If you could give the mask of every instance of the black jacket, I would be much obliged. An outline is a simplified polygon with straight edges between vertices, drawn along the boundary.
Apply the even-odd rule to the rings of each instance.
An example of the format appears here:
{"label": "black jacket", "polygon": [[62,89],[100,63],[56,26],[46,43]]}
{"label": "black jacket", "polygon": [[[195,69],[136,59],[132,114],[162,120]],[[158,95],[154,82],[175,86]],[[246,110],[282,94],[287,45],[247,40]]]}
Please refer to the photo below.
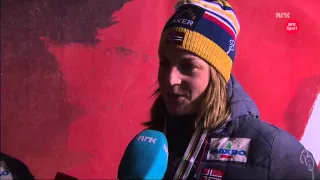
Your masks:
{"label": "black jacket", "polygon": [[[185,163],[185,166],[181,166],[182,171],[181,178],[184,173],[188,174],[187,178],[188,179],[320,179],[320,174],[316,163],[311,153],[295,138],[285,131],[263,121],[259,119],[259,112],[256,106],[249,96],[245,93],[239,83],[232,77],[227,87],[232,109],[231,120],[226,123],[222,128],[213,132],[208,132],[199,148],[199,152],[196,153],[196,145],[192,154],[198,154],[197,155],[193,164],[190,160]],[[171,120],[167,122],[167,132],[169,155],[169,162],[166,174],[164,179],[173,179],[189,143],[191,138],[192,123],[188,123],[188,120],[182,122]],[[188,165],[190,166],[188,173]]]}

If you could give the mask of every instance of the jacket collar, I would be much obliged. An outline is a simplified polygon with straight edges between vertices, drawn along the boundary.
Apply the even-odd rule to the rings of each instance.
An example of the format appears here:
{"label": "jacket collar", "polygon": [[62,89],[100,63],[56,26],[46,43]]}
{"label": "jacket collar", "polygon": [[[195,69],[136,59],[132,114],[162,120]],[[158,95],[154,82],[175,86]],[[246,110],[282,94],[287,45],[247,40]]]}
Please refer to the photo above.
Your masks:
{"label": "jacket collar", "polygon": [[231,119],[237,118],[238,117],[247,115],[258,118],[260,117],[260,113],[257,106],[250,96],[246,93],[240,84],[232,74],[231,77],[227,84],[227,92],[229,100],[231,104]]}

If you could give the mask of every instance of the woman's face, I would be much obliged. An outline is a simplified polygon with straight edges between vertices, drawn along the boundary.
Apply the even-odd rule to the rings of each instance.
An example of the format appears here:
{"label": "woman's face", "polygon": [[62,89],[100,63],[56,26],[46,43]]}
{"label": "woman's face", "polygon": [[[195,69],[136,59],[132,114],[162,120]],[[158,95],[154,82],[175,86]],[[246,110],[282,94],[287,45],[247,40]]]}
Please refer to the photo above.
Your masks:
{"label": "woman's face", "polygon": [[179,116],[192,114],[197,112],[201,106],[203,100],[205,95],[205,91],[208,85],[210,76],[210,69],[208,64],[203,60],[196,56],[191,53],[177,49],[172,48],[164,50],[159,54],[160,64],[158,74],[158,79],[160,87],[160,91],[165,103],[168,110],[170,114]]}

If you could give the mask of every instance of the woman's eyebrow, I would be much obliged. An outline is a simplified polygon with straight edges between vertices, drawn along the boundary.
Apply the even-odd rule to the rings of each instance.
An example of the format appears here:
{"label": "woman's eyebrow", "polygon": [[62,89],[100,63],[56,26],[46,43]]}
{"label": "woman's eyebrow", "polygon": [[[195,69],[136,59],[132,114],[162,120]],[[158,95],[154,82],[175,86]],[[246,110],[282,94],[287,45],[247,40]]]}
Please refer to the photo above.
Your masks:
{"label": "woman's eyebrow", "polygon": [[192,57],[186,56],[188,57],[181,57],[182,62],[183,61],[192,62],[196,62],[194,58]]}
{"label": "woman's eyebrow", "polygon": [[186,60],[190,61],[194,58],[190,57],[181,57],[182,60]]}

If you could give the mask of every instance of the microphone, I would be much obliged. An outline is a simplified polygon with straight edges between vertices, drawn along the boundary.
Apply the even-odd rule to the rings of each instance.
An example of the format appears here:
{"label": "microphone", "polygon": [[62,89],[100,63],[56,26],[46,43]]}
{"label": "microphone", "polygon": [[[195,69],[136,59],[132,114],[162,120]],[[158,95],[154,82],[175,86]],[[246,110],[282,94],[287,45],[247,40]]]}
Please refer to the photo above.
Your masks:
{"label": "microphone", "polygon": [[162,179],[166,171],[168,163],[168,143],[166,138],[164,134],[158,131],[152,130],[144,130],[134,137],[129,144],[126,149],[120,163],[118,170],[118,179],[122,180],[123,179]]}

